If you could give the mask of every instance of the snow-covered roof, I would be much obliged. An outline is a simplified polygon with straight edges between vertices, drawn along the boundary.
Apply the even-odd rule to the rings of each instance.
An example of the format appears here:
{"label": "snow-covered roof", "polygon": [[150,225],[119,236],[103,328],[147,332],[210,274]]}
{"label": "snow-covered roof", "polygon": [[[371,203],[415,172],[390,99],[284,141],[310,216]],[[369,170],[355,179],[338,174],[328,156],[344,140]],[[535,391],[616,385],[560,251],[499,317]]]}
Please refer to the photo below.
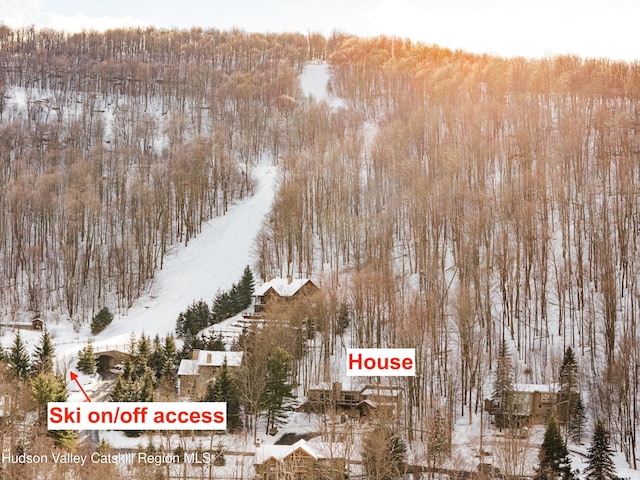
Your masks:
{"label": "snow-covered roof", "polygon": [[378,404],[372,400],[366,399],[357,404],[357,406],[368,405],[374,408],[378,408]]}
{"label": "snow-covered roof", "polygon": [[352,445],[346,444],[343,442],[328,442],[322,441],[320,437],[309,439],[308,444],[316,454],[317,458],[321,459],[324,458],[345,458],[349,453],[354,460],[357,456],[357,452],[352,451]]}
{"label": "snow-covered roof", "polygon": [[537,384],[519,383],[515,383],[514,386],[514,392],[532,393],[536,392],[545,393],[555,393],[557,390],[557,386],[554,384]]}
{"label": "snow-covered roof", "polygon": [[180,363],[178,372],[178,376],[189,375],[198,375],[199,369],[198,360],[191,360],[183,359]]}
{"label": "snow-covered roof", "polygon": [[316,460],[320,457],[309,444],[306,440],[302,439],[291,445],[262,445],[256,449],[255,460],[255,464],[261,464],[270,458],[273,458],[281,462],[290,454],[299,449],[302,449]]}
{"label": "snow-covered roof", "polygon": [[244,352],[233,351],[235,352],[199,350],[197,361],[199,366],[204,366],[219,367],[223,365],[225,358],[229,367],[238,367],[241,365]]}
{"label": "snow-covered roof", "polygon": [[289,297],[294,295],[305,285],[312,280],[308,279],[292,279],[289,283],[289,279],[285,278],[275,278],[258,287],[255,291],[254,295],[259,296],[263,296],[272,287],[281,297]]}
{"label": "snow-covered roof", "polygon": [[240,352],[213,351],[203,350],[194,350],[194,358],[187,360],[185,359],[181,360],[178,372],[178,375],[198,375],[200,367],[219,367],[223,365],[225,358],[227,361],[227,366],[232,367],[240,367],[244,353]]}

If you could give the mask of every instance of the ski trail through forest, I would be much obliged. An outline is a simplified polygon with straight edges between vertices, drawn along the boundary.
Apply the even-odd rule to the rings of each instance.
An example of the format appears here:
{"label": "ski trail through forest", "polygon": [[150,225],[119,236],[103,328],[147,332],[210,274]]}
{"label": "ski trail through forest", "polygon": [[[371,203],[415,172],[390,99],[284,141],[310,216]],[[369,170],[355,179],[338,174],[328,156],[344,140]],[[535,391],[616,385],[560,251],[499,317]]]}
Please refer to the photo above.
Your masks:
{"label": "ski trail through forest", "polygon": [[[123,347],[129,343],[132,331],[138,336],[143,332],[153,338],[156,334],[163,337],[175,332],[175,323],[178,315],[194,302],[201,299],[209,303],[219,290],[228,290],[234,282],[238,281],[245,266],[253,263],[252,246],[263,220],[270,210],[275,195],[277,170],[266,158],[253,172],[258,184],[255,195],[230,209],[225,216],[214,218],[203,225],[201,234],[190,240],[188,248],[181,244],[174,245],[172,254],[166,258],[163,269],[157,271],[148,293],[137,299],[126,315],[116,316],[112,324],[94,338],[94,347],[98,350],[107,346]],[[342,106],[343,100],[330,96],[327,88],[330,77],[328,63],[308,64],[300,77],[302,90],[306,96],[312,96],[319,101],[326,101],[335,108]],[[60,356],[75,356],[85,340],[81,334],[76,343],[65,345],[64,338],[57,338],[62,343],[57,349]]]}
{"label": "ski trail through forest", "polygon": [[[148,293],[135,301],[128,314],[116,316],[112,324],[95,337],[94,347],[98,349],[104,346],[123,346],[128,344],[132,331],[138,335],[142,332],[153,338],[157,334],[163,337],[175,332],[175,322],[179,314],[195,301],[202,299],[207,302],[211,301],[218,290],[226,290],[239,279],[245,266],[252,263],[252,244],[265,216],[269,212],[274,196],[276,168],[263,164],[255,168],[254,173],[258,183],[255,195],[247,200],[231,208],[225,216],[214,218],[203,225],[201,233],[190,241],[188,247],[178,244],[173,247],[173,254],[166,258],[163,269],[157,271]],[[62,345],[58,349],[58,353],[75,355],[80,345],[66,347]]]}

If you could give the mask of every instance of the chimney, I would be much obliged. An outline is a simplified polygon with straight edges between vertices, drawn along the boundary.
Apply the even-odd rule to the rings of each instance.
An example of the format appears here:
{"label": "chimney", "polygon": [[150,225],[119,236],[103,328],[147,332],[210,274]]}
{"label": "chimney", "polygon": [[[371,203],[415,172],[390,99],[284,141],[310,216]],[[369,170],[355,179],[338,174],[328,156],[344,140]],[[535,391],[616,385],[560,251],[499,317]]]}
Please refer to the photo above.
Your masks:
{"label": "chimney", "polygon": [[288,284],[291,284],[293,280],[293,276],[289,275],[287,278]]}

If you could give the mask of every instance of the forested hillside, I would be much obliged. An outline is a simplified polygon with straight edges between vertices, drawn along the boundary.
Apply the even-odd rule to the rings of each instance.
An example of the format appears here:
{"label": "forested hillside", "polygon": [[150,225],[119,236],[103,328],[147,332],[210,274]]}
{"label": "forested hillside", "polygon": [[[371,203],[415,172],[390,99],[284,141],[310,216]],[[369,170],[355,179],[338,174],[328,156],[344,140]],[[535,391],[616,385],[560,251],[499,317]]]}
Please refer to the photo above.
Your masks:
{"label": "forested hillside", "polygon": [[333,92],[347,102],[349,109],[333,111],[323,105],[310,105],[299,138],[301,152],[282,161],[283,181],[272,215],[259,240],[259,266],[268,273],[315,275],[328,270],[352,312],[358,347],[415,346],[421,373],[403,383],[408,394],[407,418],[417,418],[422,432],[427,431],[434,405],[447,409],[450,421],[477,413],[483,397],[490,397],[500,342],[505,340],[519,382],[556,383],[564,350],[571,345],[577,353],[589,416],[602,418],[633,465],[637,426],[639,293],[638,286],[640,213],[637,186],[640,182],[640,65],[569,57],[530,60],[479,56],[384,38],[368,39],[348,38],[330,56]]}
{"label": "forested hillside", "polygon": [[106,303],[124,312],[143,290],[173,243],[187,241],[198,233],[201,223],[226,211],[229,204],[253,193],[252,167],[262,155],[278,155],[280,119],[287,114],[298,93],[297,77],[309,54],[308,38],[298,34],[266,35],[201,30],[179,31],[136,29],[68,35],[56,31],[27,29],[12,30],[0,26],[0,245],[0,303],[3,315],[14,315],[23,309],[39,314],[49,311],[83,322]]}
{"label": "forested hillside", "polygon": [[[254,166],[261,160],[278,166],[280,178],[274,205],[255,242],[254,270],[260,276],[320,277],[325,297],[275,313],[296,332],[290,337],[267,331],[253,338],[242,375],[247,389],[256,384],[249,366],[265,366],[268,355],[282,346],[293,359],[295,381],[334,382],[332,356],[345,342],[355,347],[416,347],[417,376],[393,379],[405,392],[402,415],[394,426],[403,438],[427,442],[438,424],[450,434],[456,421],[473,422],[491,391],[498,364],[509,361],[516,381],[543,384],[557,383],[567,346],[575,352],[587,418],[600,421],[634,468],[638,420],[639,312],[640,65],[566,56],[534,60],[475,55],[389,38],[362,39],[346,35],[252,34],[237,31],[136,29],[73,34],[0,26],[0,316],[11,320],[26,312],[84,323],[105,305],[122,313],[141,295],[173,244],[190,242],[204,222],[255,191]],[[346,102],[344,108],[303,97],[297,80],[305,63],[317,59],[330,62],[332,93]],[[259,396],[254,406],[244,399],[244,414],[259,416]],[[318,359],[302,347],[319,339]]]}

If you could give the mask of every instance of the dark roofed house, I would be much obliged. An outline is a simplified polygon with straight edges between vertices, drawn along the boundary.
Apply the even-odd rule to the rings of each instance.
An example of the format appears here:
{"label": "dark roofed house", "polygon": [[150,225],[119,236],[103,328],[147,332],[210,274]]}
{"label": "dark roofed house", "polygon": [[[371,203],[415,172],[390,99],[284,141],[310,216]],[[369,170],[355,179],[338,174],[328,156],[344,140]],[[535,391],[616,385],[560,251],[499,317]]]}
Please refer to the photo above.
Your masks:
{"label": "dark roofed house", "polygon": [[38,318],[34,318],[32,321],[32,326],[33,330],[43,330],[44,326],[44,323],[42,319]]}

